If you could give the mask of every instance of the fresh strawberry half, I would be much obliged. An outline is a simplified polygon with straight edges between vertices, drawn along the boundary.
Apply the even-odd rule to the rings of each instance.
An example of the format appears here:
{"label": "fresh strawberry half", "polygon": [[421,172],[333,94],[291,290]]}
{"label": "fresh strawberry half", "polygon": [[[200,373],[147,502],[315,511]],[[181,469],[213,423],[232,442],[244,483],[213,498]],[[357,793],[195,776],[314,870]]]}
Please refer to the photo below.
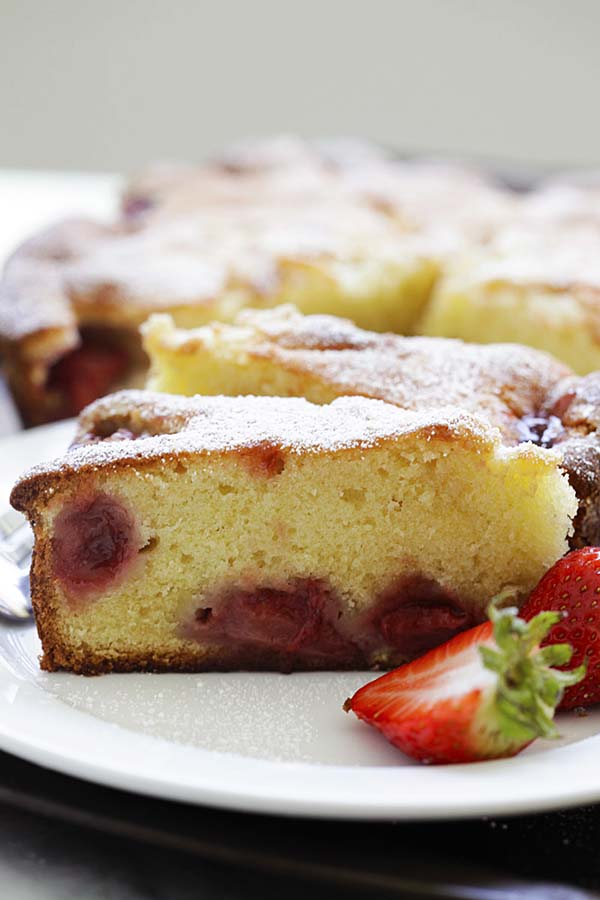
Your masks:
{"label": "fresh strawberry half", "polygon": [[552,627],[545,641],[549,643],[568,641],[574,651],[567,668],[573,668],[585,662],[587,670],[585,678],[566,690],[560,706],[567,709],[600,703],[600,547],[587,547],[572,552],[555,563],[543,577],[526,602],[521,612],[525,619],[530,619],[543,609],[557,611],[561,617],[560,621]]}
{"label": "fresh strawberry half", "polygon": [[517,616],[517,609],[497,609],[493,603],[489,611],[490,621],[462,633],[416,660],[388,673],[363,687],[343,707],[379,730],[408,756],[426,763],[460,763],[514,756],[538,737],[552,738],[558,736],[552,716],[566,688],[583,678],[584,669],[565,672],[552,668],[569,663],[572,651],[568,644],[557,644],[540,648],[541,641],[560,618],[557,612],[543,612],[527,623]]}

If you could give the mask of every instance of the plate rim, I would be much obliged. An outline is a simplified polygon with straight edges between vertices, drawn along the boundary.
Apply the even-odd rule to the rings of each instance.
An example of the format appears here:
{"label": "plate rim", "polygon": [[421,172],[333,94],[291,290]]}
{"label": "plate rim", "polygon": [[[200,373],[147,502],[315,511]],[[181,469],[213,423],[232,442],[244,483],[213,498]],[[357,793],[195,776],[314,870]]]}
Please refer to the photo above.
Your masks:
{"label": "plate rim", "polygon": [[[5,751],[52,770],[96,783],[148,796],[235,811],[318,818],[372,821],[461,819],[487,815],[528,814],[590,803],[600,799],[600,772],[597,765],[600,734],[542,753],[510,759],[450,766],[353,766],[265,760],[178,744],[127,729],[67,705],[35,683],[14,677],[4,665],[0,671],[0,747]],[[23,712],[15,712],[14,697],[23,690],[28,694]],[[56,743],[56,733],[69,736],[69,742]],[[556,779],[556,769],[562,763],[561,777]],[[348,781],[353,779],[354,791],[348,791]],[[169,774],[160,771],[169,766]]]}

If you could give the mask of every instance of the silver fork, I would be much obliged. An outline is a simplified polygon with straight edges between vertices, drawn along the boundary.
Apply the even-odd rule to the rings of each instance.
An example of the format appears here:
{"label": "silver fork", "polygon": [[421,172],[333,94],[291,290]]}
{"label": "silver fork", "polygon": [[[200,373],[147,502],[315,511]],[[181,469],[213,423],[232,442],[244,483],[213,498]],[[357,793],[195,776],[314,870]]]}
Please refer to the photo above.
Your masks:
{"label": "silver fork", "polygon": [[33,534],[25,518],[15,510],[10,509],[0,516],[0,621],[5,622],[26,624],[32,621],[33,615],[30,596],[29,573],[33,543]]}

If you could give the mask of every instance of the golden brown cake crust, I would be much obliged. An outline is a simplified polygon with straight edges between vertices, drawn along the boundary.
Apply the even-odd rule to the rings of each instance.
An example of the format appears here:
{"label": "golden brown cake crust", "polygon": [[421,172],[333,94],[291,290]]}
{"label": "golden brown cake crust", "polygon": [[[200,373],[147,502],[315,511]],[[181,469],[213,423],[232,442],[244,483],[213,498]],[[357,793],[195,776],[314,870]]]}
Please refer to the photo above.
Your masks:
{"label": "golden brown cake crust", "polygon": [[562,422],[563,430],[557,433],[554,445],[562,457],[562,467],[566,472],[579,500],[580,507],[574,522],[574,534],[570,541],[573,550],[588,545],[596,546],[600,544],[600,373],[593,373],[584,377],[571,376],[560,382],[548,395],[543,411],[544,415],[557,417]]}
{"label": "golden brown cake crust", "polygon": [[[172,653],[138,654],[131,653],[124,657],[109,659],[105,655],[89,650],[81,651],[67,650],[59,640],[47,630],[47,623],[40,621],[39,630],[44,636],[42,643],[44,652],[39,664],[43,670],[53,672],[63,670],[89,676],[120,672],[179,672],[183,673],[249,671],[267,671],[285,673],[292,671],[289,654],[265,650],[257,652],[253,658],[246,654],[241,661],[237,652],[229,653],[221,647],[219,654],[213,658],[180,650]],[[327,671],[373,668],[362,655],[346,660],[333,660],[327,664]],[[293,671],[323,671],[323,662],[317,659],[299,658],[294,661]]]}

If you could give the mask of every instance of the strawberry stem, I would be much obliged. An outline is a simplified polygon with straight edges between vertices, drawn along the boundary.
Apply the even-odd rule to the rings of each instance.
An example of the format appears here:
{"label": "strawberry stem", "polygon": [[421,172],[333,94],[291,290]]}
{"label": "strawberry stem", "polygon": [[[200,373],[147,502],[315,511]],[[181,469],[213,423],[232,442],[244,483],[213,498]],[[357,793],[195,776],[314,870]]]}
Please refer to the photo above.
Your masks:
{"label": "strawberry stem", "polygon": [[567,665],[573,653],[569,644],[553,644],[540,649],[540,644],[552,626],[561,619],[558,612],[542,612],[528,622],[518,617],[517,608],[498,608],[498,604],[506,601],[509,595],[509,588],[493,600],[487,612],[493,625],[493,635],[496,647],[484,645],[479,648],[484,666],[497,674],[498,679],[495,700],[501,730],[508,738],[525,741],[532,740],[536,737],[555,738],[559,736],[553,720],[554,711],[562,698],[565,688],[578,682],[585,676],[585,665],[570,671],[561,671],[553,667]]}

